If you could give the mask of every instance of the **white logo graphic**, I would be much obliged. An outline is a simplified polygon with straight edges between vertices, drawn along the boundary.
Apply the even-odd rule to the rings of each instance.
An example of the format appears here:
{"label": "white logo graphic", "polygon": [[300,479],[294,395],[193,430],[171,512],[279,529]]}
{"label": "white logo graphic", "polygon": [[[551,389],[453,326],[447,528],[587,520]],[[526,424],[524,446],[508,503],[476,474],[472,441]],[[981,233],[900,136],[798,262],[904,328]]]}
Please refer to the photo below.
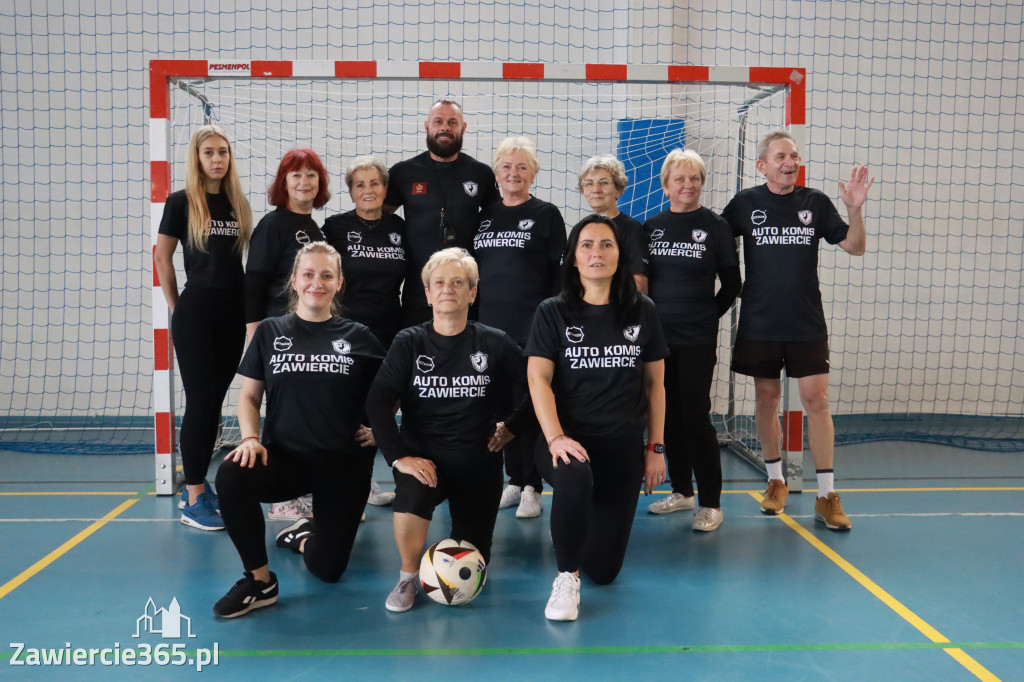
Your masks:
{"label": "white logo graphic", "polygon": [[477,196],[478,192],[478,187],[477,183],[470,181],[465,181],[463,185],[465,192],[468,196],[473,197]]}
{"label": "white logo graphic", "polygon": [[397,233],[389,233],[389,238],[392,244],[396,246],[401,246],[401,235]]}
{"label": "white logo graphic", "polygon": [[361,243],[362,237],[361,233],[357,231],[349,231],[347,234],[347,238],[349,242],[352,242],[357,244]]}
{"label": "white logo graphic", "polygon": [[706,240],[707,236],[707,232],[701,229],[693,229],[692,232],[692,237],[696,243],[702,243]]}
{"label": "white logo graphic", "polygon": [[154,634],[160,634],[165,639],[176,639],[182,637],[182,620],[187,624],[185,629],[188,638],[198,637],[191,631],[191,618],[182,615],[178,601],[173,597],[169,607],[157,609],[151,596],[145,605],[144,614],[137,619],[137,627],[133,638],[139,638],[142,632],[148,632]]}
{"label": "white logo graphic", "polygon": [[292,339],[288,337],[283,336],[279,337],[275,337],[273,345],[275,351],[287,351],[292,347],[293,343]]}
{"label": "white logo graphic", "polygon": [[650,238],[652,241],[661,240],[664,235],[664,231],[661,229],[656,229],[651,232]]}
{"label": "white logo graphic", "polygon": [[531,219],[527,219],[519,221],[518,228],[523,231],[530,230],[535,223],[535,221]]}
{"label": "white logo graphic", "polygon": [[804,225],[808,225],[812,222],[813,216],[811,211],[807,210],[802,210],[797,213],[799,219]]}
{"label": "white logo graphic", "polygon": [[296,232],[295,237],[297,242],[304,245],[310,243],[311,240],[309,236],[305,231],[300,230]]}
{"label": "white logo graphic", "polygon": [[766,212],[762,210],[758,209],[752,212],[751,216],[751,220],[754,225],[760,225],[764,223],[767,219]]}
{"label": "white logo graphic", "polygon": [[433,358],[431,356],[421,355],[417,357],[416,366],[418,370],[424,373],[428,373],[434,370],[435,366]]}
{"label": "white logo graphic", "polygon": [[337,339],[332,342],[332,346],[337,353],[341,354],[348,354],[351,350],[351,343],[344,339]]}
{"label": "white logo graphic", "polygon": [[483,232],[489,230],[492,222],[491,220],[483,220],[479,226],[478,231]]}
{"label": "white logo graphic", "polygon": [[570,326],[565,329],[565,334],[568,340],[573,344],[582,342],[584,335],[583,328],[578,326]]}
{"label": "white logo graphic", "polygon": [[487,370],[488,364],[488,355],[482,352],[477,352],[470,355],[471,363],[475,370],[481,373]]}
{"label": "white logo graphic", "polygon": [[626,339],[631,342],[635,342],[639,335],[640,329],[640,325],[627,326],[627,327],[623,329],[623,334]]}

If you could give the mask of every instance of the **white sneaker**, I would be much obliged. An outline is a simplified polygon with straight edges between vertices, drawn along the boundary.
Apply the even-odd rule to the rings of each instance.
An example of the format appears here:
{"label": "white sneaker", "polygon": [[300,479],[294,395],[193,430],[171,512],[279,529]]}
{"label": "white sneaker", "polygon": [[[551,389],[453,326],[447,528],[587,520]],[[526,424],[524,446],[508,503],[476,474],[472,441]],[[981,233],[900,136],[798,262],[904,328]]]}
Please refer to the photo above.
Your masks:
{"label": "white sneaker", "polygon": [[300,519],[309,519],[313,518],[313,495],[304,495],[285,502],[276,502],[270,506],[270,510],[267,514],[267,518],[276,521],[297,521]]}
{"label": "white sneaker", "polygon": [[711,532],[716,530],[721,524],[724,518],[721,510],[707,507],[700,507],[695,515],[692,525],[693,531]]}
{"label": "white sneaker", "polygon": [[541,515],[542,503],[540,494],[535,490],[533,486],[528,485],[523,488],[521,495],[521,499],[516,514],[516,518],[535,518]]}
{"label": "white sneaker", "polygon": [[664,498],[649,505],[647,509],[650,513],[659,514],[668,514],[680,511],[695,509],[695,500],[694,496],[687,497],[679,493],[673,492]]}
{"label": "white sneaker", "polygon": [[545,617],[550,620],[565,621],[573,621],[577,619],[578,613],[580,582],[579,578],[570,572],[563,572],[558,574],[553,584],[552,591],[545,610]]}
{"label": "white sneaker", "polygon": [[520,502],[522,490],[520,486],[508,484],[502,494],[499,505],[499,509],[507,508],[518,505]]}
{"label": "white sneaker", "polygon": [[375,480],[371,480],[371,485],[367,503],[376,506],[387,506],[393,503],[395,496],[395,492],[385,492]]}

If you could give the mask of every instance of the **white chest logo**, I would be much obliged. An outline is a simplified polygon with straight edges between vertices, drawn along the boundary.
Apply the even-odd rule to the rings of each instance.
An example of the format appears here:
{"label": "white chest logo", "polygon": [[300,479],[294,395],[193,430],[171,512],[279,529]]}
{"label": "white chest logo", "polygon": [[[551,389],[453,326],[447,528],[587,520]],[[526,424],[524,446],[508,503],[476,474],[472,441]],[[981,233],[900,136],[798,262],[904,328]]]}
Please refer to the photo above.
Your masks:
{"label": "white chest logo", "polygon": [[435,366],[433,358],[431,356],[421,355],[417,357],[416,366],[418,370],[424,373],[428,373],[434,370]]}
{"label": "white chest logo", "polygon": [[291,338],[283,336],[275,337],[273,344],[275,351],[286,351],[292,348],[293,342]]}
{"label": "white chest logo", "polygon": [[694,241],[698,243],[702,243],[706,240],[707,236],[707,232],[701,229],[693,229],[692,232],[692,237]]}
{"label": "white chest logo", "polygon": [[650,236],[650,240],[653,241],[661,240],[664,235],[664,231],[661,229],[656,229],[651,232]]}
{"label": "white chest logo", "polygon": [[477,352],[470,355],[470,358],[473,368],[477,371],[481,373],[487,370],[488,366],[488,355],[482,352]]}
{"label": "white chest logo", "polygon": [[389,233],[389,238],[392,244],[396,246],[401,246],[401,235],[397,233]]}
{"label": "white chest logo", "polygon": [[535,221],[531,219],[528,219],[519,221],[518,228],[522,231],[526,231],[530,230],[535,223]]}
{"label": "white chest logo", "polygon": [[492,222],[491,220],[485,220],[480,223],[478,230],[480,232],[485,232],[489,230]]}
{"label": "white chest logo", "polygon": [[347,233],[347,238],[349,242],[352,242],[357,244],[361,243],[362,235],[357,231],[351,231]]}
{"label": "white chest logo", "polygon": [[798,212],[798,217],[802,224],[808,225],[812,222],[813,218],[812,212],[808,210],[803,210]]}
{"label": "white chest logo", "polygon": [[584,335],[583,328],[578,326],[570,326],[566,328],[565,333],[566,337],[570,342],[575,344],[583,341]]}
{"label": "white chest logo", "polygon": [[751,217],[751,222],[755,225],[761,225],[767,220],[766,212],[762,210],[758,209],[752,212]]}
{"label": "white chest logo", "polygon": [[471,181],[467,181],[463,183],[464,190],[467,195],[471,197],[477,196],[478,192],[478,187],[477,183]]}
{"label": "white chest logo", "polygon": [[308,234],[304,230],[300,230],[295,233],[295,238],[297,242],[304,245],[310,243],[311,240]]}
{"label": "white chest logo", "polygon": [[626,339],[631,342],[635,342],[639,335],[640,329],[640,325],[627,326],[627,327],[623,329],[623,334]]}
{"label": "white chest logo", "polygon": [[351,350],[351,343],[344,339],[337,339],[332,342],[332,346],[337,353],[342,354],[348,354]]}

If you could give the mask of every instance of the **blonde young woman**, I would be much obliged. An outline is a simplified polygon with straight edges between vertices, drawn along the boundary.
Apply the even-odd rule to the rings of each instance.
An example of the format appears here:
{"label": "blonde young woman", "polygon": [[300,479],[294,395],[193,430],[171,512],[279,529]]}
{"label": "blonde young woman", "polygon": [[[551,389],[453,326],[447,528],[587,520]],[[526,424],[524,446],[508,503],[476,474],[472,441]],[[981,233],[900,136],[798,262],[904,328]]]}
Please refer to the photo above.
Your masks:
{"label": "blonde young woman", "polygon": [[[247,246],[252,229],[251,207],[242,191],[230,143],[225,132],[216,126],[204,126],[195,132],[189,144],[186,171],[186,188],[169,195],[161,220],[155,252],[155,266],[171,316],[171,326],[185,398],[185,410],[179,436],[186,486],[181,493],[182,523],[203,530],[223,530],[216,497],[206,478],[216,438],[223,401],[237,368],[245,341],[242,256]],[[186,285],[179,294],[172,257],[180,241],[183,245]]]}

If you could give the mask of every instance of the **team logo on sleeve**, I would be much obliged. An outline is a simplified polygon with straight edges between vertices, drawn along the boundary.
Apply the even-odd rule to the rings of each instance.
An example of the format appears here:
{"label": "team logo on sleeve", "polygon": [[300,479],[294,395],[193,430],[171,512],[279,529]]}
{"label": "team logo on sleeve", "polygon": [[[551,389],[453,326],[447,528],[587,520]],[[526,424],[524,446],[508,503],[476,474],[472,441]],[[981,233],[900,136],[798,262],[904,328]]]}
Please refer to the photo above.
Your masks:
{"label": "team logo on sleeve", "polygon": [[279,336],[274,339],[273,346],[276,351],[286,351],[292,348],[293,342],[291,338],[283,336]]}
{"label": "team logo on sleeve", "polygon": [[304,230],[300,230],[295,233],[295,238],[297,242],[304,245],[310,243],[311,240],[308,234]]}
{"label": "team logo on sleeve", "polygon": [[584,337],[583,327],[578,326],[568,326],[565,331],[566,338],[572,343],[577,344],[583,341]]}
{"label": "team logo on sleeve", "polygon": [[803,225],[808,225],[812,222],[813,216],[812,212],[809,210],[802,210],[797,213],[799,219]]}
{"label": "team logo on sleeve", "polygon": [[477,352],[470,355],[470,358],[473,368],[480,373],[484,372],[488,367],[488,355],[482,352]]}
{"label": "team logo on sleeve", "polygon": [[650,240],[653,241],[661,240],[664,235],[664,231],[661,229],[656,229],[651,232],[650,236]]}
{"label": "team logo on sleeve", "polygon": [[631,342],[635,342],[639,335],[640,329],[640,325],[631,325],[633,326],[628,326],[623,329],[623,334],[626,339]]}
{"label": "team logo on sleeve", "polygon": [[535,223],[535,221],[531,219],[526,219],[520,221],[518,225],[519,230],[526,231],[530,230]]}
{"label": "team logo on sleeve", "polygon": [[767,216],[765,210],[757,209],[752,212],[751,217],[751,222],[755,225],[761,225],[767,220]]}
{"label": "team logo on sleeve", "polygon": [[423,355],[419,355],[416,360],[416,366],[419,371],[423,373],[428,373],[434,370],[435,366],[434,360],[431,356]]}
{"label": "team logo on sleeve", "polygon": [[463,187],[465,192],[468,196],[473,197],[477,196],[478,192],[478,183],[470,181],[463,182]]}
{"label": "team logo on sleeve", "polygon": [[335,351],[340,354],[348,354],[351,350],[351,343],[344,339],[337,339],[332,342],[332,346]]}
{"label": "team logo on sleeve", "polygon": [[401,246],[401,235],[397,233],[389,233],[389,238],[391,242],[394,246]]}
{"label": "team logo on sleeve", "polygon": [[348,241],[357,244],[361,243],[362,235],[357,231],[349,231],[347,234]]}
{"label": "team logo on sleeve", "polygon": [[484,232],[489,230],[492,223],[492,220],[485,220],[480,223],[478,230],[480,232]]}
{"label": "team logo on sleeve", "polygon": [[427,194],[427,183],[423,182],[417,182],[412,184],[412,195],[423,195]]}
{"label": "team logo on sleeve", "polygon": [[698,228],[699,229],[693,229],[691,234],[694,241],[698,243],[702,243],[706,240],[707,236],[707,232],[703,230]]}

